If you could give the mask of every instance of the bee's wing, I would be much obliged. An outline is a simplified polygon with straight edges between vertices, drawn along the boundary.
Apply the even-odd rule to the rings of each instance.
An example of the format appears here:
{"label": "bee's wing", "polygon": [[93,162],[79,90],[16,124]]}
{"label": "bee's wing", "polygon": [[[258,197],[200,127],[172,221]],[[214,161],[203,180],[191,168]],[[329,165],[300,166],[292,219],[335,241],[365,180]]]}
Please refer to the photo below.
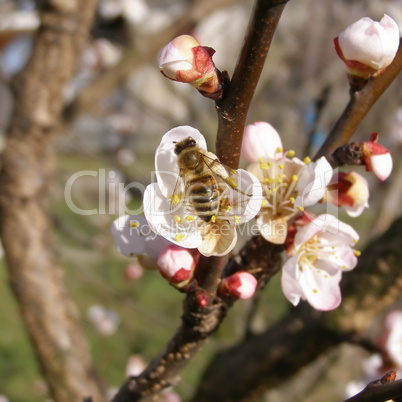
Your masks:
{"label": "bee's wing", "polygon": [[219,187],[221,193],[220,198],[220,208],[219,213],[222,218],[232,218],[237,222],[237,217],[243,214],[252,197],[253,190],[250,186],[250,182],[244,179],[239,172],[245,172],[242,170],[233,169],[221,163],[215,155],[211,153],[202,153],[204,162],[213,175]]}
{"label": "bee's wing", "polygon": [[183,201],[185,200],[186,178],[185,174],[184,174],[183,170],[180,170],[179,175],[176,182],[173,193],[170,197],[171,201],[171,212],[175,210],[181,206]]}
{"label": "bee's wing", "polygon": [[[214,176],[217,182],[224,182],[235,191],[244,192],[241,185],[241,179],[239,176],[238,170],[234,169],[221,163],[217,157],[213,154],[208,152],[201,152],[205,164],[210,170]],[[244,194],[250,196],[252,195],[246,194]]]}

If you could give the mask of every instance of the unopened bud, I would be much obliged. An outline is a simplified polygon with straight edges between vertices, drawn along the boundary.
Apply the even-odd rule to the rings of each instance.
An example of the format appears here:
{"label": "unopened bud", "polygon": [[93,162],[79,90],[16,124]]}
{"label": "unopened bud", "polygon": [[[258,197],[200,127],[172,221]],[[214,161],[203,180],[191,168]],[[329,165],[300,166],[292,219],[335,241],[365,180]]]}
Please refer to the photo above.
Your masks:
{"label": "unopened bud", "polygon": [[347,67],[348,73],[351,77],[362,78],[367,80],[370,76],[376,76],[382,73],[391,63],[395,56],[399,46],[399,28],[395,21],[386,14],[379,23],[367,17],[361,19],[351,25],[336,38],[334,40],[335,47],[338,54]]}
{"label": "unopened bud", "polygon": [[240,299],[246,299],[251,298],[254,294],[257,287],[257,281],[254,276],[249,273],[245,271],[239,271],[234,274],[226,278],[222,279],[219,290],[221,294],[234,297]]}
{"label": "unopened bud", "polygon": [[159,56],[158,63],[163,75],[172,80],[189,84],[193,86],[205,96],[217,100],[221,98],[223,89],[222,86],[220,73],[216,68],[212,60],[212,56],[215,52],[212,48],[201,46],[197,40],[191,36],[187,35],[182,35],[177,37],[167,44],[162,50]]}
{"label": "unopened bud", "polygon": [[175,245],[171,245],[164,250],[160,255],[157,262],[161,275],[177,288],[181,288],[188,284],[192,278],[196,264],[196,260],[189,250]]}

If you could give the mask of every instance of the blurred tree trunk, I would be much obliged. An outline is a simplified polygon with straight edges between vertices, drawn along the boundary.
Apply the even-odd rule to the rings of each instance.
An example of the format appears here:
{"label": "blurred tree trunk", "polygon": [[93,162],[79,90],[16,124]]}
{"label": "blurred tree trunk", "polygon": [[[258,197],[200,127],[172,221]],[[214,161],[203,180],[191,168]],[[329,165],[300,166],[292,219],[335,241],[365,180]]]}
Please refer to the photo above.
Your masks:
{"label": "blurred tree trunk", "polygon": [[87,39],[97,0],[80,1],[76,0],[47,0],[39,2],[41,25],[36,35],[33,51],[29,62],[20,75],[13,82],[15,105],[2,160],[2,170],[0,176],[0,232],[8,265],[10,282],[18,302],[52,399],[58,402],[80,401],[90,396],[98,402],[104,400],[103,393],[94,373],[88,346],[82,330],[77,309],[67,291],[63,272],[54,245],[48,204],[53,182],[54,164],[54,139],[60,128],[60,116],[63,105],[63,93],[76,68],[79,58]]}

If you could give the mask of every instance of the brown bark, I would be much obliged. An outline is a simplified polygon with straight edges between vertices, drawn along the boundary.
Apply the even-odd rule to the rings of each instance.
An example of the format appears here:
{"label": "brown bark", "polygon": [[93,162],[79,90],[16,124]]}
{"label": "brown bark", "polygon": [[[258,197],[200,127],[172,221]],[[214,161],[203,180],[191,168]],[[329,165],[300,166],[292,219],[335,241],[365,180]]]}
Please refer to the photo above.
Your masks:
{"label": "brown bark", "polygon": [[54,165],[54,139],[58,130],[63,103],[63,93],[66,85],[76,69],[77,62],[87,38],[90,25],[96,4],[96,0],[88,0],[84,2],[48,0],[40,2],[42,23],[36,35],[33,51],[29,62],[22,72],[13,82],[15,106],[3,155],[0,179],[0,232],[8,265],[10,282],[21,310],[23,319],[37,355],[44,377],[49,387],[51,398],[58,402],[82,401],[86,396],[91,396],[97,401],[104,400],[100,387],[95,377],[88,346],[80,324],[78,311],[67,291],[63,271],[54,245],[48,203],[53,181]]}

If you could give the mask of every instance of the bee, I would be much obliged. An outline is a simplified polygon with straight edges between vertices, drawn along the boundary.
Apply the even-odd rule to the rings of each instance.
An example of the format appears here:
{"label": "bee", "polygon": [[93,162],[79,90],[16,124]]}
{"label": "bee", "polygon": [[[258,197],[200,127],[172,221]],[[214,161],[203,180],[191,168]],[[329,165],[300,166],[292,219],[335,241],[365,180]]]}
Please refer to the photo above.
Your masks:
{"label": "bee", "polygon": [[[222,205],[226,201],[224,198],[225,188],[229,187],[236,190],[238,185],[236,180],[233,176],[237,174],[236,170],[231,169],[220,163],[216,156],[200,148],[192,137],[188,137],[180,142],[175,143],[174,152],[177,156],[178,164],[180,175],[173,195],[171,200],[180,199],[177,194],[184,190],[186,196],[195,213],[202,221],[207,222],[213,221],[218,214]],[[228,203],[227,209],[231,208]]]}

